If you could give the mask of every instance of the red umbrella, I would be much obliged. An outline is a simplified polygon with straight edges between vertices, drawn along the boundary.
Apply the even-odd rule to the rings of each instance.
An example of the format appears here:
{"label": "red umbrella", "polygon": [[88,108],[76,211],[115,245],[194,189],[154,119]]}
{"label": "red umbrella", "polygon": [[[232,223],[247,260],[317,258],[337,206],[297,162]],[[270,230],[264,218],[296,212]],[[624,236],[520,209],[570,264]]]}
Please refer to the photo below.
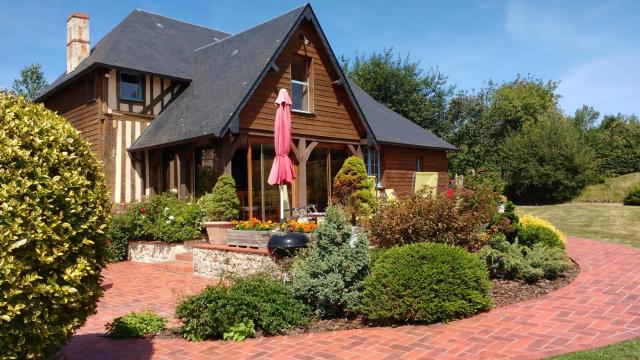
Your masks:
{"label": "red umbrella", "polygon": [[291,149],[291,115],[290,111],[291,101],[290,97],[285,89],[281,89],[276,100],[277,109],[276,113],[274,131],[274,136],[275,156],[268,180],[269,185],[279,185],[280,191],[280,220],[284,219],[284,201],[283,196],[286,189],[286,184],[292,182],[296,177],[295,171],[291,160],[288,155]]}

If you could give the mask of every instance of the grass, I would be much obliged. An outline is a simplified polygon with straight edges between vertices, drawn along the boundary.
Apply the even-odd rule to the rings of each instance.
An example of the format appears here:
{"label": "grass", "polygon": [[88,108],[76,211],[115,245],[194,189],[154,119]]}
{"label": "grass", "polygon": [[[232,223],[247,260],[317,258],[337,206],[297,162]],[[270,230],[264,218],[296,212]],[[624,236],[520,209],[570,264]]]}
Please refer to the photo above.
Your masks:
{"label": "grass", "polygon": [[575,202],[595,202],[618,203],[622,203],[623,200],[630,188],[637,184],[640,184],[640,172],[623,175],[613,178],[606,179],[604,183],[587,186],[580,196],[574,199]]}
{"label": "grass", "polygon": [[518,206],[519,211],[531,214],[549,221],[562,231],[568,235],[573,236],[619,243],[640,247],[640,207],[626,206],[619,204],[572,203],[568,204],[539,206]]}
{"label": "grass", "polygon": [[599,348],[583,351],[566,354],[550,358],[556,360],[589,360],[610,359],[623,360],[640,359],[640,339],[636,337],[636,339],[625,341],[611,345]]}

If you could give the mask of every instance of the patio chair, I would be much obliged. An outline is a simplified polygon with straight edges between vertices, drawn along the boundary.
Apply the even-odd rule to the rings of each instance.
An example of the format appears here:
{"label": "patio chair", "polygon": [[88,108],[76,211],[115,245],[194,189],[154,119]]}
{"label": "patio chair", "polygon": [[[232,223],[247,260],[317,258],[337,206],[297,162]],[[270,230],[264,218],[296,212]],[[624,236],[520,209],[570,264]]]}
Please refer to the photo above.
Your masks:
{"label": "patio chair", "polygon": [[393,201],[397,200],[397,195],[394,189],[390,188],[384,189],[386,197],[387,201]]}
{"label": "patio chair", "polygon": [[425,191],[425,196],[432,195],[430,196],[435,196],[437,192],[438,176],[438,172],[415,172],[413,178],[413,192],[417,193],[421,191]]}

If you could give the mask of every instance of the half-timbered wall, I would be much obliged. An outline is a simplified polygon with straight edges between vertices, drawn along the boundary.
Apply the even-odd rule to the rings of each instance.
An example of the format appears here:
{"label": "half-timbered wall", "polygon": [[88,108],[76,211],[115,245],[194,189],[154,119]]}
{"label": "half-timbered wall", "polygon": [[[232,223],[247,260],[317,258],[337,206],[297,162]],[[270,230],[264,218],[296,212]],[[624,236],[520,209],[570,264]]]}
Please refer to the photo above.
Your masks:
{"label": "half-timbered wall", "polygon": [[158,76],[145,74],[142,83],[142,93],[143,97],[142,101],[133,101],[121,99],[119,92],[119,70],[113,69],[108,72],[108,89],[106,92],[106,99],[105,103],[108,109],[106,112],[119,112],[134,113],[148,115],[158,115],[170,102],[186,85],[180,82]]}
{"label": "half-timbered wall", "polygon": [[[292,54],[305,56],[311,59],[311,67],[309,75],[310,97],[310,114],[292,111],[292,136],[358,141],[366,136],[352,107],[343,86],[331,84],[338,77],[332,69],[328,55],[324,49],[318,35],[310,24],[303,22],[290,39],[276,61],[277,71],[273,69],[267,74],[239,116],[241,129],[255,130],[269,132],[273,131],[276,108],[275,101],[280,88],[286,88],[291,95],[291,74],[290,63]],[[306,45],[304,36],[308,40]]]}
{"label": "half-timbered wall", "polygon": [[416,170],[416,158],[420,156],[421,167],[421,171],[428,172],[438,172],[438,188],[441,192],[447,187],[447,157],[445,151],[387,145],[383,145],[380,159],[381,163],[382,179],[384,186],[395,190],[398,195],[405,195],[410,194],[413,190],[413,176]]}

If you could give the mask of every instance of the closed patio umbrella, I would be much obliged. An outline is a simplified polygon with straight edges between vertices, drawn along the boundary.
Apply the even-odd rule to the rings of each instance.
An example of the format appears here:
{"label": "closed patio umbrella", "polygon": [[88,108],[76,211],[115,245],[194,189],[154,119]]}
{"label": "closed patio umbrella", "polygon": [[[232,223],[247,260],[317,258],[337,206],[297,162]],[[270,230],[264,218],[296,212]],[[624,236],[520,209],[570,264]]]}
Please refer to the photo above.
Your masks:
{"label": "closed patio umbrella", "polygon": [[276,100],[277,109],[275,118],[274,135],[275,156],[268,180],[269,185],[279,185],[280,195],[280,221],[284,220],[284,198],[286,190],[286,184],[291,183],[296,177],[295,171],[291,160],[288,155],[291,149],[291,114],[290,112],[291,100],[288,93],[285,89],[281,89]]}

